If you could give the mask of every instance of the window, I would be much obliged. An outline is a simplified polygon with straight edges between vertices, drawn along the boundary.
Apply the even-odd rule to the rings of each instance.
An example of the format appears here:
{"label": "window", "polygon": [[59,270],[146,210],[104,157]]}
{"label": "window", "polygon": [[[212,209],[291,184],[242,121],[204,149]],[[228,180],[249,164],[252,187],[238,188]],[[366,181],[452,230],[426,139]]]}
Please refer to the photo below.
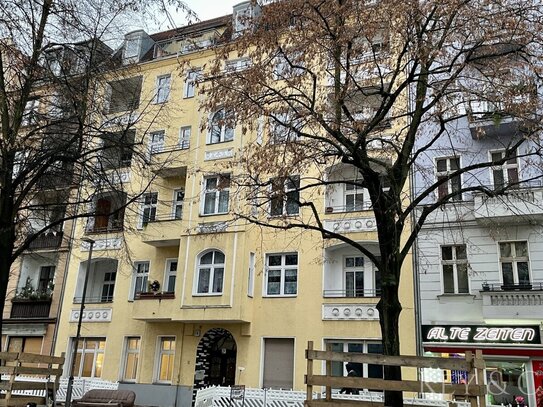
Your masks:
{"label": "window", "polygon": [[[106,342],[106,338],[81,338],[78,342],[78,346],[74,368],[73,375],[77,377],[93,377],[100,378],[102,374],[104,357],[104,353]],[[74,344],[74,342],[72,338],[72,348]]]}
{"label": "window", "polygon": [[134,382],[136,381],[136,378],[139,361],[140,346],[141,338],[139,337],[125,337],[125,352],[121,380],[125,381]]}
{"label": "window", "polygon": [[122,112],[130,110],[134,110],[139,107],[140,97],[142,86],[142,76],[115,81],[109,83],[108,92],[109,92],[108,105],[105,110],[109,114]]}
{"label": "window", "polygon": [[233,140],[234,134],[234,129],[232,121],[233,119],[233,114],[230,112],[228,112],[224,109],[220,109],[211,116],[210,122],[210,126],[208,134],[208,140],[207,144],[214,144]]}
{"label": "window", "polygon": [[468,269],[466,245],[453,245],[449,246],[441,246],[441,258],[443,278],[443,292],[446,294],[465,294],[469,293],[469,286]]}
{"label": "window", "polygon": [[156,103],[162,103],[166,102],[169,96],[170,88],[171,77],[168,73],[168,75],[159,76],[157,79],[157,83],[156,84],[157,88],[156,93]]}
{"label": "window", "polygon": [[165,292],[173,293],[175,291],[175,287],[177,271],[178,263],[177,259],[170,259],[166,261],[165,283],[164,281]]}
{"label": "window", "polygon": [[226,62],[225,69],[228,72],[238,72],[243,71],[247,69],[251,66],[251,60],[248,58],[242,58],[240,59],[232,60]]}
{"label": "window", "polygon": [[362,297],[365,295],[364,288],[364,257],[360,256],[349,256],[344,258],[345,287],[346,293],[346,297]]}
{"label": "window", "polygon": [[270,137],[270,142],[273,144],[279,144],[295,141],[299,138],[297,132],[301,131],[303,125],[301,119],[295,117],[294,113],[290,112],[286,113],[278,113],[271,117],[269,125]]}
{"label": "window", "polygon": [[38,119],[39,105],[39,99],[31,99],[26,102],[25,107],[23,113],[23,117],[21,122],[21,126],[27,126],[36,124]]}
{"label": "window", "polygon": [[157,204],[158,200],[158,193],[147,193],[143,195],[142,213],[141,224],[144,226],[151,222],[155,221],[156,217]]}
{"label": "window", "polygon": [[131,299],[134,299],[139,293],[143,293],[148,292],[148,280],[150,263],[147,261],[139,262],[135,263],[135,269],[133,278],[134,288],[132,294]]}
{"label": "window", "polygon": [[250,252],[249,263],[248,283],[247,294],[251,299],[254,295],[254,283],[255,261],[255,253]]}
{"label": "window", "polygon": [[164,149],[165,132],[164,130],[160,130],[160,131],[151,132],[150,135],[150,144],[149,148],[151,154],[161,153]]}
{"label": "window", "polygon": [[281,178],[276,178],[271,181],[271,185],[270,216],[296,215],[299,213],[299,193],[300,181],[298,176],[291,176],[293,177]]}
{"label": "window", "polygon": [[[450,158],[436,158],[436,167],[437,171],[436,174],[438,182],[444,179],[448,179],[438,186],[438,196],[440,200],[449,194],[460,191],[461,187],[461,179],[459,175],[451,177],[452,173],[460,169],[460,157],[454,157]],[[462,194],[456,194],[449,199],[453,201],[462,201]]]}
{"label": "window", "polygon": [[174,361],[175,351],[175,337],[159,337],[157,361],[156,381],[159,382],[169,383],[172,381]]}
{"label": "window", "polygon": [[504,286],[529,285],[530,283],[528,250],[527,241],[516,241],[514,242],[503,242],[499,243],[500,255],[500,262]]}
{"label": "window", "polygon": [[184,93],[183,97],[185,98],[189,98],[194,97],[197,81],[200,75],[200,70],[194,70],[188,72],[186,77],[184,89]]}
{"label": "window", "polygon": [[173,218],[176,219],[182,219],[183,205],[184,198],[185,194],[184,189],[179,189],[174,191],[173,208]]}
{"label": "window", "polygon": [[364,188],[357,184],[361,181],[354,180],[346,180],[344,184],[344,195],[345,211],[348,212],[356,211],[360,211],[364,209]]}
{"label": "window", "polygon": [[285,79],[300,76],[305,73],[304,63],[304,54],[298,51],[294,51],[289,56],[282,52],[278,53],[278,54],[275,58],[275,65],[273,73],[273,76],[275,80]]}
{"label": "window", "polygon": [[104,277],[101,296],[101,302],[111,302],[113,299],[115,284],[116,276],[116,272],[115,271],[111,272],[105,272]]}
{"label": "window", "polygon": [[89,204],[88,211],[90,213],[94,213],[94,216],[89,217],[88,219],[86,228],[88,232],[103,233],[103,232],[118,231],[123,229],[124,221],[124,211],[127,197],[125,193],[113,192],[112,193],[104,194],[97,197],[96,201]]}
{"label": "window", "polygon": [[[346,376],[352,371],[355,372],[351,374],[356,377],[375,378],[383,379],[383,367],[379,365],[356,363],[348,362],[332,361],[332,376]],[[383,352],[382,344],[380,342],[376,342],[349,340],[326,340],[326,346],[330,345],[332,351],[337,352],[365,353],[374,354],[382,354]]]}
{"label": "window", "polygon": [[55,266],[40,266],[40,272],[37,290],[39,292],[47,292],[51,284],[53,284],[55,271]]}
{"label": "window", "polygon": [[228,213],[229,199],[230,175],[220,175],[218,176],[209,177],[204,179],[205,186],[204,195],[203,214],[207,215],[210,214]]}
{"label": "window", "polygon": [[289,253],[285,254],[271,254],[266,256],[266,269],[265,290],[266,296],[295,296],[297,293],[298,257],[298,253]]}
{"label": "window", "polygon": [[219,251],[209,251],[201,256],[198,263],[197,294],[220,294],[223,290],[223,282],[225,262],[225,257],[223,253]]}
{"label": "window", "polygon": [[284,389],[293,389],[294,361],[294,339],[290,338],[264,338],[264,345],[263,381],[263,388]]}
{"label": "window", "polygon": [[135,145],[136,145],[135,134],[136,136],[135,130],[132,129],[120,132],[109,133],[105,132],[101,134],[102,142],[102,146],[101,155],[98,162],[103,170],[107,170],[121,168],[130,167]]}
{"label": "window", "polygon": [[21,352],[38,354],[42,354],[42,344],[43,338],[42,336],[30,337],[9,336],[7,352]]}
{"label": "window", "polygon": [[[491,167],[493,184],[495,189],[505,188],[506,187],[512,185],[513,187],[518,186],[519,180],[519,174],[517,152],[514,150],[509,153],[510,158],[503,164],[494,166]],[[490,153],[492,162],[504,159],[505,157],[505,150],[500,151],[495,151]]]}
{"label": "window", "polygon": [[190,146],[191,126],[185,126],[180,128],[179,135],[179,147],[182,149],[188,149]]}

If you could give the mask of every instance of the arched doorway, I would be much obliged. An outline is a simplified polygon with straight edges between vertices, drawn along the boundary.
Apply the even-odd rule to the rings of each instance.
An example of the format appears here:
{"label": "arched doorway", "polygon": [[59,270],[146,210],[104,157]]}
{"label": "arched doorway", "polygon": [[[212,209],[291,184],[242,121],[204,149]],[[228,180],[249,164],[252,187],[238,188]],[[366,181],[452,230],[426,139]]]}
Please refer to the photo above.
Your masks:
{"label": "arched doorway", "polygon": [[205,333],[197,347],[195,366],[194,390],[206,387],[211,385],[228,386],[235,384],[236,367],[237,345],[232,335],[228,330],[220,328],[213,328]]}

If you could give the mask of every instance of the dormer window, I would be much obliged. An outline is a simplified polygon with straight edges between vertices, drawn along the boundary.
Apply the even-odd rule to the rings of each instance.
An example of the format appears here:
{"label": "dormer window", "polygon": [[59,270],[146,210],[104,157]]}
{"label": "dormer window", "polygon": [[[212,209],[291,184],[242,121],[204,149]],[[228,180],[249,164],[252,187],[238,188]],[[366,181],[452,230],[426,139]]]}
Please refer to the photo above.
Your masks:
{"label": "dormer window", "polygon": [[233,37],[235,38],[241,35],[246,31],[251,28],[253,24],[253,20],[260,14],[260,7],[257,5],[252,5],[250,1],[246,1],[237,5],[233,7]]}

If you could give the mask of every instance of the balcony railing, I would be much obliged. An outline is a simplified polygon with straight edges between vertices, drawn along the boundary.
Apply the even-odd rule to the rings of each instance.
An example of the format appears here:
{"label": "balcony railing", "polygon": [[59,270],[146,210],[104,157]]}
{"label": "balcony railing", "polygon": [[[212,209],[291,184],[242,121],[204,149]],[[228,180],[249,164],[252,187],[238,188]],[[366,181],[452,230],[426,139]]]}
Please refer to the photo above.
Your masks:
{"label": "balcony railing", "polygon": [[331,206],[327,206],[325,209],[325,213],[344,213],[361,211],[370,210],[372,209],[372,205],[371,201],[365,201],[358,204],[349,205]]}
{"label": "balcony railing", "polygon": [[379,297],[381,294],[381,288],[375,289],[367,289],[345,290],[323,290],[323,298],[352,298],[375,297]]}
{"label": "balcony railing", "polygon": [[175,297],[175,293],[173,292],[139,292],[135,294],[135,298],[136,300],[141,299],[139,300],[148,299],[174,299]]}
{"label": "balcony railing", "polygon": [[481,291],[486,292],[509,291],[543,291],[543,282],[531,282],[529,283],[517,284],[487,283],[483,283]]}
{"label": "balcony railing", "polygon": [[[89,304],[110,303],[113,302],[113,295],[109,295],[105,296],[99,296],[91,297],[87,296],[85,299],[85,304]],[[74,297],[73,302],[75,304],[80,304],[82,300],[83,297],[79,296],[78,297]]]}
{"label": "balcony railing", "polygon": [[123,231],[124,227],[123,224],[115,224],[117,225],[112,225],[105,227],[93,227],[87,230],[86,231],[87,234],[98,234],[105,233],[118,232]]}
{"label": "balcony railing", "polygon": [[182,150],[189,149],[190,145],[190,141],[186,140],[188,141],[183,141],[173,146],[155,145],[151,147],[150,151],[151,155],[177,151]]}
{"label": "balcony railing", "polygon": [[181,220],[182,218],[178,216],[177,217],[175,213],[170,213],[166,214],[158,214],[152,219],[147,220],[142,224],[145,226],[151,223],[163,222],[168,221]]}
{"label": "balcony railing", "polygon": [[51,299],[43,300],[17,299],[13,299],[10,317],[15,319],[24,318],[48,318],[50,310],[51,303]]}
{"label": "balcony railing", "polygon": [[55,233],[49,233],[43,234],[39,236],[34,240],[30,244],[29,249],[56,249],[61,245],[63,236],[63,232],[57,232]]}

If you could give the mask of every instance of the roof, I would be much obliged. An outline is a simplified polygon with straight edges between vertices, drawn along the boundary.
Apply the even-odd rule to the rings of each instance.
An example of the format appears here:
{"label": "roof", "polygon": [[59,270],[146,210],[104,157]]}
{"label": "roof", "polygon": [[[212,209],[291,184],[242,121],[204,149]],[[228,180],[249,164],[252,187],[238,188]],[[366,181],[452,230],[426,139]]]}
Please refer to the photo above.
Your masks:
{"label": "roof", "polygon": [[232,18],[232,14],[227,15],[204,21],[182,27],[169,30],[149,35],[156,42],[157,42],[177,37],[184,36],[216,28],[222,27],[226,25],[230,24]]}

